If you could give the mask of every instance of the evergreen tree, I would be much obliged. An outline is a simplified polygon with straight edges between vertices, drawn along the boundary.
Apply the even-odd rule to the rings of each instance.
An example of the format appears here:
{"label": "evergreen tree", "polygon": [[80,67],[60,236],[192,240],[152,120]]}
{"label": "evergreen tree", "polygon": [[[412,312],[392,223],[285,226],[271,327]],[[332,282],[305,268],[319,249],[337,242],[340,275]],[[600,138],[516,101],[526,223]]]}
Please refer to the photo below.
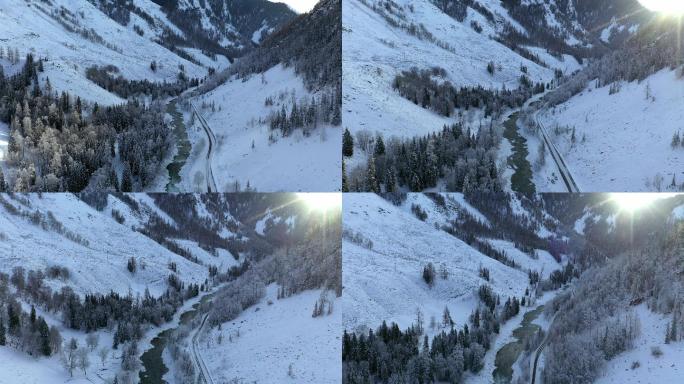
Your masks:
{"label": "evergreen tree", "polygon": [[370,192],[376,193],[380,193],[380,187],[376,176],[375,157],[371,155],[368,160],[368,164],[366,176],[366,190]]}
{"label": "evergreen tree", "polygon": [[126,165],[123,172],[121,184],[121,191],[124,192],[132,192],[133,187],[132,186],[132,177],[130,168],[127,163]]}
{"label": "evergreen tree", "polygon": [[386,192],[392,193],[391,192],[396,192],[396,178],[394,172],[392,168],[388,168],[386,174],[385,182],[385,186]]}
{"label": "evergreen tree", "polygon": [[374,152],[375,157],[379,157],[385,154],[385,146],[383,141],[382,136],[378,135],[376,141],[375,145]]}
{"label": "evergreen tree", "polygon": [[17,309],[13,303],[9,303],[7,307],[8,320],[9,324],[9,334],[18,334],[20,327],[20,313],[18,313]]}
{"label": "evergreen tree", "polygon": [[423,272],[423,278],[426,283],[431,289],[434,284],[435,276],[436,274],[434,266],[432,263],[429,263],[424,267]]}
{"label": "evergreen tree", "polygon": [[35,306],[33,305],[31,305],[30,318],[30,322],[33,326],[35,324],[36,320],[36,313]]}
{"label": "evergreen tree", "polygon": [[6,331],[5,326],[1,315],[0,317],[0,346],[2,346],[6,345]]}
{"label": "evergreen tree", "polygon": [[443,312],[442,324],[444,327],[448,327],[453,326],[453,321],[450,315],[449,309],[446,305]]}
{"label": "evergreen tree", "polygon": [[50,356],[52,353],[52,349],[50,341],[50,331],[48,326],[45,320],[41,316],[38,320],[38,329],[40,341],[40,349],[41,353],[45,356]]}
{"label": "evergreen tree", "polygon": [[349,192],[348,182],[347,181],[346,168],[344,159],[343,158],[342,165],[342,192]]}
{"label": "evergreen tree", "polygon": [[129,259],[127,263],[127,268],[130,273],[135,274],[137,267],[136,261],[134,257],[129,258]]}
{"label": "evergreen tree", "polygon": [[345,130],[343,134],[343,156],[348,157],[349,157],[353,156],[354,146],[354,141],[352,136],[349,130],[345,128]]}

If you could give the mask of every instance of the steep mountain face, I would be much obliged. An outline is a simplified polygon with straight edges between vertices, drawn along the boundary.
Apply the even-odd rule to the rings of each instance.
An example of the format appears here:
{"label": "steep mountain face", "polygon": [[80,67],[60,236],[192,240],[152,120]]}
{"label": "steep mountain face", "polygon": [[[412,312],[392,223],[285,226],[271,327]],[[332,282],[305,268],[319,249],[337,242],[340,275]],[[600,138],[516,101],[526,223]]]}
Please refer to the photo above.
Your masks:
{"label": "steep mountain face", "polygon": [[[341,0],[326,0],[318,3],[310,12],[300,15],[269,36],[260,46],[236,60],[232,66],[210,77],[190,95],[190,102],[199,107],[218,140],[213,173],[219,189],[230,190],[247,186],[262,191],[328,191],[339,190],[341,185],[341,160],[339,153],[342,137],[338,131],[341,121]],[[182,171],[182,176],[189,184],[195,174],[204,170],[205,155],[193,153]],[[206,139],[200,126],[196,125],[200,134],[190,133],[190,141],[195,145]],[[285,181],[281,174],[292,176]],[[224,107],[229,100],[232,108]]]}
{"label": "steep mountain face", "polygon": [[[570,53],[579,58],[601,54],[606,51],[608,45],[616,46],[635,33],[638,26],[652,16],[635,0],[590,1],[586,0],[554,0],[550,1],[532,0],[472,1],[473,0],[457,1],[434,0],[435,4],[447,10],[449,14],[463,20],[469,12],[479,13],[491,23],[497,21],[500,25],[498,36],[507,44],[513,46],[522,44],[542,47],[557,53]],[[506,20],[506,12],[513,20]]]}
{"label": "steep mountain face", "polygon": [[320,90],[326,88],[339,89],[341,80],[342,41],[341,28],[342,13],[340,0],[322,0],[309,12],[297,17],[263,41],[262,46],[238,64],[238,70],[242,76],[248,73],[261,73],[279,63],[288,66],[292,66],[299,75],[303,77],[307,87],[311,90]]}
{"label": "steep mountain face", "polygon": [[[543,103],[537,115],[539,122],[554,132],[551,140],[561,153],[580,189],[587,192],[612,191],[678,191],[683,187],[680,161],[681,133],[676,122],[682,119],[682,111],[677,107],[684,85],[681,81],[681,28],[678,18],[659,17],[653,18],[644,13],[640,17],[646,18],[628,39],[617,45],[603,55],[592,60],[580,71],[558,81],[558,86],[550,90],[543,98]],[[553,183],[551,174],[542,171],[535,177],[538,185],[545,190],[557,190],[545,187]],[[641,160],[633,167],[625,164],[626,153]]]}
{"label": "steep mountain face", "polygon": [[[309,215],[304,203],[295,194],[198,195],[136,194],[114,194],[93,193],[77,195],[68,194],[34,195],[0,195],[0,228],[2,272],[10,273],[14,267],[21,266],[28,270],[46,270],[51,267],[67,267],[71,277],[57,284],[68,284],[79,293],[113,291],[124,293],[130,289],[141,294],[147,286],[155,295],[164,291],[170,263],[174,263],[179,274],[188,282],[202,282],[207,276],[209,266],[216,266],[222,273],[246,260],[258,260],[279,247],[301,240],[317,224],[315,215]],[[126,264],[132,257],[140,267],[138,273],[133,274],[126,270]],[[257,222],[268,215],[270,222],[262,224],[265,229],[257,230]]]}
{"label": "steep mountain face", "polygon": [[271,2],[266,0],[151,0],[159,5],[171,20],[193,41],[204,40],[215,43],[229,52],[232,56],[239,55],[259,43],[266,36],[297,15],[284,4]]}
{"label": "steep mountain face", "polygon": [[[523,296],[528,286],[528,273],[533,272],[544,278],[560,267],[561,253],[553,247],[554,240],[561,230],[556,227],[558,223],[536,203],[512,196],[498,199],[474,197],[466,198],[460,194],[418,194],[398,195],[350,194],[344,196],[343,211],[344,309],[343,326],[348,330],[374,328],[384,321],[397,322],[402,329],[414,323],[418,309],[427,320],[432,316],[440,317],[446,305],[457,325],[467,323],[468,317],[478,305],[478,289],[485,284],[502,297]],[[420,277],[429,262],[433,265],[437,275],[432,286]]]}
{"label": "steep mountain face", "polygon": [[647,10],[636,0],[611,0],[605,1],[575,0],[574,6],[577,16],[578,21],[584,28],[587,31],[595,36],[601,36],[602,32],[608,28],[611,32],[611,39],[615,38],[617,42],[633,34],[636,30],[631,27],[640,25],[647,22],[654,16]]}

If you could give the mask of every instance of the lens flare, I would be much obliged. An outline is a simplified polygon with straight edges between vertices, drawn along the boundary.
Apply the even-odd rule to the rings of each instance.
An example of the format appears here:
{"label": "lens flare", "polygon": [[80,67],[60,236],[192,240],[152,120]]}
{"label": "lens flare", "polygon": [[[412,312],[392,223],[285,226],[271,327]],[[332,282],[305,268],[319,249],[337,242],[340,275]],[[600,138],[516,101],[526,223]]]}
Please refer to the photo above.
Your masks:
{"label": "lens flare", "polygon": [[342,195],[339,193],[298,193],[297,196],[302,200],[312,209],[318,210],[325,211],[339,207],[341,207],[342,201]]}
{"label": "lens flare", "polygon": [[675,196],[678,194],[666,193],[611,193],[611,199],[618,204],[621,210],[632,212],[645,208],[651,205],[654,201]]}
{"label": "lens flare", "polygon": [[646,8],[652,11],[672,15],[679,15],[684,14],[684,2],[676,0],[639,0],[642,5]]}

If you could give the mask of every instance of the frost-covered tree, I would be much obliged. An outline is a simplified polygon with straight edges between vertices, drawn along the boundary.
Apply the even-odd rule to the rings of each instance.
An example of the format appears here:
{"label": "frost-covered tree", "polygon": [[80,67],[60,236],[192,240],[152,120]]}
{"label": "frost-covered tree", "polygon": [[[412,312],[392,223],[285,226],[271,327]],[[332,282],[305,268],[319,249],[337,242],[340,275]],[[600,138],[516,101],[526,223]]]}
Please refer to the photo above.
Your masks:
{"label": "frost-covered tree", "polygon": [[349,130],[345,128],[343,135],[343,156],[348,157],[349,157],[353,156],[354,148],[354,141],[353,137],[349,131]]}

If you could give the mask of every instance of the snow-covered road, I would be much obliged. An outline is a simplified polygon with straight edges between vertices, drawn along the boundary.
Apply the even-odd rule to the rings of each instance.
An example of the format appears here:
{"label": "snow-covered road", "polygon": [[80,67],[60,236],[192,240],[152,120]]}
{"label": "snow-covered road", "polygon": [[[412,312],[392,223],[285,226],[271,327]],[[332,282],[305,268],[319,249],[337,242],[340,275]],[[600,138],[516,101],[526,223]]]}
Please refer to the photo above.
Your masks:
{"label": "snow-covered road", "polygon": [[206,384],[214,384],[214,382],[210,372],[207,367],[203,359],[198,346],[198,339],[206,323],[209,314],[207,313],[203,318],[200,326],[193,336],[192,341],[192,356],[194,360],[197,367],[199,368],[200,372],[199,371],[200,376]]}
{"label": "snow-covered road", "polygon": [[561,154],[555,145],[550,139],[545,126],[539,119],[539,110],[533,113],[533,118],[538,127],[546,146],[552,157],[556,165],[564,183],[570,193],[579,193],[581,192],[574,179]]}
{"label": "snow-covered road", "polygon": [[191,103],[193,110],[204,130],[206,134],[208,139],[209,145],[206,158],[206,170],[205,172],[207,184],[207,192],[212,193],[218,192],[213,174],[212,166],[213,154],[213,150],[216,145],[216,138],[211,128],[194,104]]}

